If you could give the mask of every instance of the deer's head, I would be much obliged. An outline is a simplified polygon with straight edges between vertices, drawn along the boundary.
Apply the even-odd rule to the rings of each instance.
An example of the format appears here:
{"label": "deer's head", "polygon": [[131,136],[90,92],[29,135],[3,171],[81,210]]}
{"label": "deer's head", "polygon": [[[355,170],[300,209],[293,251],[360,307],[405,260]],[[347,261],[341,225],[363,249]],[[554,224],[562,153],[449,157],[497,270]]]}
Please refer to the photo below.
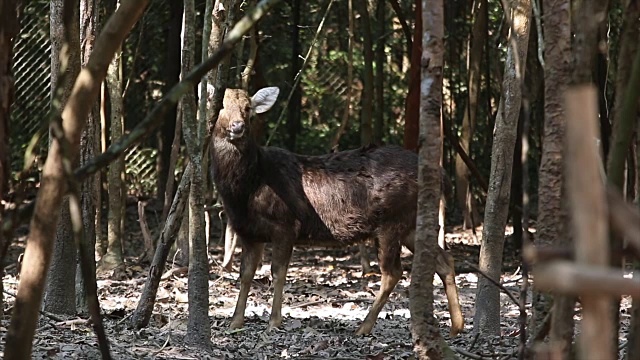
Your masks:
{"label": "deer's head", "polygon": [[273,106],[278,96],[280,90],[276,87],[269,87],[258,90],[251,98],[245,90],[239,89],[227,89],[223,101],[223,107],[220,112],[214,130],[214,136],[225,139],[233,143],[238,142],[249,137],[250,129],[250,120],[253,115],[263,113],[269,110]]}

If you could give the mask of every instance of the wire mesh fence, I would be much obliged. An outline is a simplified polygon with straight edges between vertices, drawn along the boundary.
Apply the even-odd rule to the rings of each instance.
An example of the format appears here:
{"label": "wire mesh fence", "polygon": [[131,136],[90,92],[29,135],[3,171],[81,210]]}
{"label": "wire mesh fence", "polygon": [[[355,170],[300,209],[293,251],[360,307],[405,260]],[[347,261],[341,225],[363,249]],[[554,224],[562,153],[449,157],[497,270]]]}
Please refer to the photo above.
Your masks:
{"label": "wire mesh fence", "polygon": [[15,99],[12,108],[10,127],[10,146],[12,158],[12,170],[17,171],[23,167],[23,153],[31,138],[38,130],[46,119],[50,104],[50,89],[51,45],[49,37],[49,1],[33,1],[24,4],[21,20],[21,30],[14,44],[14,58],[13,71],[15,78]]}
{"label": "wire mesh fence", "polygon": [[[51,88],[51,71],[50,10],[50,0],[36,0],[24,4],[20,22],[21,30],[14,44],[14,58],[13,71],[15,78],[15,96],[10,123],[10,144],[13,172],[21,171],[23,164],[23,155],[30,141],[47,120],[47,115],[50,108]],[[123,90],[125,109],[125,132],[136,126],[163,95],[165,82],[163,71],[166,59],[166,48],[165,43],[169,5],[165,2],[160,2],[151,7],[135,27],[123,46]],[[137,196],[154,196],[157,180],[157,141],[154,136],[125,152],[126,181],[129,194]],[[41,160],[46,157],[47,139],[42,140]]]}

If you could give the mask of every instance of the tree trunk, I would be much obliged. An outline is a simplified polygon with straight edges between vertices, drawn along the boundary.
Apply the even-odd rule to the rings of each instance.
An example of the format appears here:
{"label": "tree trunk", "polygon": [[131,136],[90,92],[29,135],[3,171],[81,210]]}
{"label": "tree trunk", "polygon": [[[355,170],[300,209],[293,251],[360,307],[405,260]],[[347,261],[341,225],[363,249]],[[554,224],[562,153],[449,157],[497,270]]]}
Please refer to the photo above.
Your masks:
{"label": "tree trunk", "polygon": [[[627,352],[626,360],[633,360],[640,352],[640,297],[636,297],[632,299],[631,318],[631,322],[629,326]],[[631,154],[636,156],[636,177],[638,178],[640,171],[640,135],[636,134],[636,154]],[[640,207],[640,184],[638,184],[639,189],[636,193],[635,203]],[[635,271],[640,273],[640,261],[636,260],[634,264]],[[637,129],[640,129],[640,116],[637,120]]]}
{"label": "tree trunk", "polygon": [[[9,122],[11,110],[14,99],[14,93],[15,89],[12,71],[13,59],[13,46],[14,38],[19,34],[19,19],[20,15],[18,5],[19,1],[13,0],[0,2],[0,85],[0,119],[0,202],[2,202],[4,195],[8,190],[8,182],[11,172],[11,163],[9,141]],[[0,280],[0,317],[4,317],[4,287]],[[4,270],[5,252],[2,250],[2,255],[0,258],[0,278],[4,278]],[[5,249],[6,244],[12,239],[5,239],[2,233],[0,233],[0,250]],[[4,210],[4,206],[0,206],[0,223],[2,223]]]}
{"label": "tree trunk", "polygon": [[144,288],[142,292],[137,306],[131,318],[131,324],[134,328],[139,329],[147,326],[151,317],[162,273],[171,248],[177,237],[188,200],[190,189],[190,185],[192,174],[192,166],[190,162],[186,167],[181,180],[176,190],[172,204],[165,221],[156,246],[156,250],[152,261]]}
{"label": "tree trunk", "polygon": [[[470,43],[471,43],[468,59],[469,66],[468,71],[468,84],[469,88],[468,97],[468,103],[465,110],[461,129],[460,144],[463,149],[469,154],[471,138],[475,130],[480,85],[481,71],[480,67],[483,54],[483,48],[487,38],[487,0],[475,0],[474,5],[473,14],[474,20]],[[463,213],[463,225],[465,229],[471,228],[478,220],[473,199],[468,202],[469,190],[469,172],[468,168],[460,156],[456,155],[456,192],[458,204]]]}
{"label": "tree trunk", "polygon": [[[531,12],[531,0],[511,0],[511,13],[506,14],[510,19],[511,28],[504,72],[503,95],[500,100],[497,118],[495,122],[489,190],[486,201],[484,225],[479,262],[479,269],[496,281],[500,282],[506,222],[507,221],[513,160],[513,154],[521,103],[522,85],[527,54]],[[487,336],[500,334],[500,290],[487,279],[479,277],[476,301],[476,313],[474,317],[474,331]]]}
{"label": "tree trunk", "polygon": [[[566,205],[567,200],[563,190],[564,186],[563,166],[565,129],[566,125],[563,96],[569,84],[571,53],[571,27],[570,4],[568,0],[543,0],[544,18],[544,56],[545,60],[544,77],[544,110],[545,114],[544,131],[538,190],[539,197],[537,231],[534,243],[538,246],[566,246],[571,244],[567,225],[569,221]],[[553,304],[553,311],[550,334],[551,339],[558,344],[565,358],[569,358],[572,347],[574,328],[573,317],[575,301],[574,296],[558,295]],[[551,304],[550,295],[535,291],[534,302],[534,322],[537,324],[542,322]]]}
{"label": "tree trunk", "polygon": [[[103,181],[105,178],[105,169],[100,169],[95,174],[96,190],[96,246],[95,251],[97,260],[101,260],[106,252],[108,245],[106,234],[103,230],[104,199],[103,192]],[[100,113],[99,122],[96,127],[95,132],[96,146],[95,153],[103,153],[106,149],[106,127],[107,123],[106,118],[107,111],[106,110],[107,103],[106,88],[106,84],[103,82],[100,87],[100,94],[98,100],[99,111]]]}
{"label": "tree trunk", "polygon": [[[169,2],[171,16],[168,25],[166,43],[166,53],[165,62],[163,70],[165,86],[163,91],[166,93],[178,82],[180,74],[180,31],[182,24],[182,15],[183,7],[182,0],[174,0]],[[170,111],[166,113],[164,122],[158,135],[160,139],[157,164],[158,181],[157,196],[161,203],[168,208],[170,204],[172,197],[166,198],[166,190],[168,177],[171,176],[169,172],[170,168],[170,161],[177,117],[177,105],[171,107]]]}
{"label": "tree trunk", "polygon": [[[82,183],[81,194],[81,200],[84,235],[83,240],[87,242],[85,247],[87,258],[91,260],[92,271],[95,275],[95,256],[96,232],[100,230],[96,228],[96,206],[97,200],[95,196],[97,190],[95,176]],[[82,0],[80,4],[80,28],[84,30],[80,34],[82,65],[86,67],[98,32],[98,25],[99,3],[95,0]],[[95,156],[96,142],[96,129],[100,123],[100,115],[99,102],[95,101],[87,118],[87,125],[81,137],[80,164],[85,165]],[[82,314],[88,314],[89,308],[84,278],[81,271],[79,263],[76,272],[76,310]]]}
{"label": "tree trunk", "polygon": [[297,135],[300,131],[301,123],[301,102],[302,98],[300,85],[294,81],[301,66],[300,56],[302,51],[299,36],[301,0],[293,0],[292,11],[292,22],[291,26],[292,32],[292,43],[291,68],[291,80],[295,85],[292,96],[289,102],[287,122],[288,133],[287,144],[288,149],[295,152],[296,146],[296,139]]}
{"label": "tree trunk", "polygon": [[[68,183],[63,173],[63,158],[60,144],[56,139],[52,145],[43,169],[41,186],[38,193],[30,225],[30,231],[24,255],[20,281],[10,325],[5,344],[5,357],[15,359],[28,359],[31,355],[34,334],[36,326],[46,278],[46,272],[50,264],[57,221],[59,217],[62,200],[68,188]],[[98,38],[88,64],[82,71],[83,86],[77,81],[62,114],[62,123],[65,137],[68,143],[67,151],[71,161],[78,158],[80,141],[85,119],[100,90],[100,84],[104,79],[108,65],[108,59],[112,58],[116,49],[141,15],[149,1],[140,0],[133,2],[126,2],[111,18]]]}
{"label": "tree trunk", "polygon": [[[111,278],[120,279],[125,276],[122,243],[122,238],[126,235],[122,233],[122,224],[125,213],[123,198],[125,187],[123,180],[124,168],[124,155],[120,155],[115,161],[110,164],[108,171],[108,212],[107,237],[108,245],[106,254],[101,258],[100,271],[111,272]],[[124,128],[123,111],[121,60],[122,52],[120,47],[111,62],[106,79],[111,106],[110,117],[110,143],[112,144],[122,137]],[[120,7],[120,0],[116,6]]]}
{"label": "tree trunk", "polygon": [[[235,3],[233,0],[216,0],[213,11],[213,21],[211,35],[209,43],[209,55],[218,49],[233,20],[228,18],[230,15],[228,9],[231,9]],[[222,102],[227,85],[227,76],[229,64],[229,57],[221,61],[217,67],[209,72],[208,78],[213,84],[215,89],[212,96],[208,99],[207,110],[211,115],[210,119],[213,121],[217,120],[217,117],[222,106]],[[215,122],[208,125],[212,128]]]}
{"label": "tree trunk", "polygon": [[353,0],[347,0],[349,24],[348,31],[347,58],[347,72],[346,97],[345,101],[346,103],[340,127],[338,129],[331,143],[329,151],[331,151],[338,148],[340,139],[347,129],[352,107],[353,76],[353,55],[354,39],[355,35],[354,26]]}
{"label": "tree trunk", "polygon": [[175,248],[174,258],[176,263],[182,266],[189,266],[189,231],[190,227],[189,222],[189,212],[184,212],[186,213],[182,216],[182,220],[175,245],[173,248]]}
{"label": "tree trunk", "polygon": [[[618,58],[618,66],[616,74],[616,97],[614,107],[614,119],[610,151],[608,158],[607,171],[608,183],[624,194],[625,166],[633,135],[636,130],[636,123],[638,108],[638,100],[640,76],[640,53],[638,53],[638,37],[640,33],[640,5],[638,0],[630,0],[627,4],[622,32],[620,36],[620,52]],[[619,235],[611,233],[611,266],[618,268],[625,267],[622,256],[623,248],[623,240]],[[613,345],[617,347],[618,340],[620,313],[619,315],[620,297],[615,297],[612,302],[612,310],[614,314],[614,324]]]}
{"label": "tree trunk", "polygon": [[[567,123],[565,144],[567,161],[565,167],[567,182],[567,196],[570,208],[572,233],[576,234],[573,249],[576,265],[591,268],[606,268],[609,262],[609,228],[608,215],[609,211],[606,198],[606,188],[602,179],[601,162],[594,139],[599,138],[598,113],[598,103],[596,87],[590,83],[583,83],[569,87],[564,97]],[[610,296],[596,292],[580,291],[580,299],[582,307],[581,331],[577,341],[579,359],[600,359],[604,360],[617,358],[617,335],[614,343],[612,336],[616,328],[612,320]]]}
{"label": "tree trunk", "polygon": [[378,0],[376,3],[376,21],[377,25],[376,38],[375,60],[376,66],[375,84],[376,100],[376,110],[373,129],[373,142],[379,145],[383,143],[384,131],[384,123],[385,105],[384,98],[385,90],[384,86],[385,82],[385,73],[384,69],[385,65],[385,52],[386,38],[385,34],[387,27],[386,28],[385,6],[386,0]]}
{"label": "tree trunk", "polygon": [[405,148],[414,152],[418,150],[419,117],[420,101],[420,77],[421,69],[420,65],[422,48],[422,0],[416,0],[415,12],[416,16],[413,41],[412,45],[409,76],[409,88],[405,104],[405,114],[404,137],[403,142]]}
{"label": "tree trunk", "polygon": [[416,236],[410,291],[411,330],[415,352],[418,359],[443,359],[446,346],[433,313],[433,278],[435,271],[435,256],[438,245],[438,218],[441,187],[441,172],[440,168],[441,150],[441,125],[442,89],[444,54],[443,40],[444,34],[444,10],[442,1],[435,1],[424,7],[423,16],[424,29],[422,63],[427,65],[422,68],[420,92],[420,143],[418,172],[419,191],[418,200]]}
{"label": "tree trunk", "polygon": [[[207,249],[205,233],[204,210],[204,194],[202,160],[202,151],[204,134],[200,134],[198,121],[196,117],[196,111],[195,94],[191,88],[185,95],[181,102],[183,125],[183,134],[193,169],[188,205],[189,211],[189,284],[188,288],[189,312],[187,331],[187,338],[192,344],[205,347],[209,345],[211,332],[208,314],[208,278],[209,278]],[[185,0],[182,34],[182,79],[193,69],[195,44],[195,9],[194,0]],[[207,121],[204,117],[199,121]]]}
{"label": "tree trunk", "polygon": [[363,81],[361,119],[361,145],[367,145],[372,143],[372,115],[374,86],[373,81],[373,46],[370,21],[366,0],[355,0],[356,9],[360,13],[363,38],[364,68],[363,71]]}
{"label": "tree trunk", "polygon": [[[68,198],[63,201],[59,222],[57,226],[53,257],[51,266],[49,270],[49,277],[44,302],[44,310],[56,314],[75,314],[76,310],[75,294],[76,260],[76,249],[73,239]],[[71,93],[73,84],[80,71],[80,47],[79,8],[76,3],[73,8],[73,18],[70,22],[71,26],[68,30],[69,39],[64,39],[63,12],[63,0],[53,0],[51,4],[51,37],[52,41],[51,68],[52,74],[51,78],[52,100],[55,96],[57,83],[60,78],[60,73],[65,54],[62,54],[64,41],[68,41],[68,60],[63,87],[62,104],[65,104]],[[53,142],[53,136],[50,141]]]}

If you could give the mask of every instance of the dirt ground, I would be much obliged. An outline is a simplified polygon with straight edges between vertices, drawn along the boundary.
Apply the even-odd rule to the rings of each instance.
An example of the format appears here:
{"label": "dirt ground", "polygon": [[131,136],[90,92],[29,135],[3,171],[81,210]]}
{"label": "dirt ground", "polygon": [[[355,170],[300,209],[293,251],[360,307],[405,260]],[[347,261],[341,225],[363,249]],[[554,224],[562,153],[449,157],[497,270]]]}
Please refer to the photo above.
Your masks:
{"label": "dirt ground", "polygon": [[[271,305],[270,256],[268,252],[256,275],[248,303],[245,328],[233,332],[227,329],[239,289],[238,273],[239,257],[234,258],[234,272],[226,273],[217,265],[223,260],[220,246],[212,246],[210,251],[209,312],[212,323],[212,348],[208,351],[187,347],[184,343],[188,315],[187,275],[178,273],[161,282],[151,323],[147,328],[136,331],[128,328],[128,320],[136,306],[148,271],[148,264],[137,264],[136,259],[141,252],[142,240],[134,211],[128,211],[128,235],[126,253],[129,279],[122,281],[103,279],[98,280],[99,296],[113,359],[274,359],[413,359],[409,323],[408,291],[410,282],[411,252],[403,252],[404,276],[381,313],[371,336],[356,336],[352,334],[364,318],[380,285],[377,265],[371,254],[374,273],[362,275],[357,245],[346,249],[318,249],[296,248],[287,278],[283,310],[284,322],[280,330],[265,333]],[[435,277],[435,308],[442,335],[462,359],[516,359],[518,346],[518,307],[505,295],[501,294],[502,335],[486,344],[477,344],[471,333],[477,277],[466,263],[477,264],[479,244],[469,230],[447,229],[447,242],[456,259],[457,279],[466,326],[466,332],[452,339],[448,335],[450,321],[442,283]],[[95,359],[100,357],[95,336],[86,317],[60,318],[42,314],[34,345],[34,359]],[[508,240],[505,251],[505,274],[502,279],[507,289],[518,295],[522,279],[517,263],[517,252]],[[4,279],[7,302],[4,307],[10,315],[16,289],[16,266],[11,264]],[[623,299],[621,343],[626,343],[626,331],[630,318],[630,299]],[[2,346],[9,324],[9,316],[1,320],[0,332]],[[24,230],[12,250],[14,258],[24,245]]]}

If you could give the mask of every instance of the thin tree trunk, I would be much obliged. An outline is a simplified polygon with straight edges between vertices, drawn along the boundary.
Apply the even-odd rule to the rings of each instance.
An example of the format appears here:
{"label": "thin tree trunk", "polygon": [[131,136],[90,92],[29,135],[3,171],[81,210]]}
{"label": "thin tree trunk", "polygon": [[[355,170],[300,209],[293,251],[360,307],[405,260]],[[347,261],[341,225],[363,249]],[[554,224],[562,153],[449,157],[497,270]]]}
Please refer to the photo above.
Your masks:
{"label": "thin tree trunk", "polygon": [[[170,89],[178,82],[180,74],[180,31],[182,24],[182,18],[183,4],[182,0],[173,0],[169,2],[171,16],[169,21],[166,42],[166,54],[164,67],[162,71],[164,75],[165,88],[165,93]],[[160,141],[160,145],[157,162],[158,176],[157,197],[166,208],[170,207],[172,196],[166,198],[167,190],[167,184],[170,173],[170,161],[177,118],[177,105],[171,107],[167,114],[159,132]]]}
{"label": "thin tree trunk", "polygon": [[[513,0],[509,2],[511,11],[505,15],[510,19],[511,28],[504,72],[503,95],[500,100],[494,131],[490,181],[485,210],[485,218],[479,262],[479,269],[496,281],[500,282],[506,222],[507,221],[514,150],[520,108],[527,53],[531,14],[531,0]],[[481,276],[478,281],[478,287],[476,301],[476,313],[474,317],[474,331],[487,336],[500,334],[500,290],[488,280]]]}
{"label": "thin tree trunk", "polygon": [[[249,39],[249,57],[246,64],[241,76],[242,88],[248,91],[250,82],[251,82],[252,74],[256,71],[256,67],[258,51],[259,43],[258,36],[259,36],[257,27],[251,28]],[[249,0],[249,7],[254,8],[257,0]]]}
{"label": "thin tree trunk", "polygon": [[[181,121],[181,110],[179,110],[176,119],[175,132],[171,149],[171,154],[168,166],[168,173],[166,181],[165,193],[162,216],[162,222],[166,219],[171,203],[166,199],[171,199],[174,191],[175,179],[175,169],[181,148],[181,132],[182,128]],[[206,96],[204,101],[206,102]]]}
{"label": "thin tree trunk", "polygon": [[[230,17],[232,14],[228,11],[235,6],[235,0],[216,0],[213,11],[213,21],[210,41],[209,42],[209,54],[211,55],[221,44],[233,21]],[[208,76],[214,87],[213,96],[208,100],[207,109],[213,121],[217,120],[217,117],[222,106],[222,102],[226,88],[228,83],[227,78],[229,63],[229,57],[222,60],[216,68],[210,71]],[[213,128],[214,123],[209,125]]]}
{"label": "thin tree trunk", "polygon": [[[193,169],[189,199],[189,284],[188,288],[189,308],[189,313],[187,329],[187,338],[190,343],[200,346],[206,347],[210,345],[211,330],[208,315],[208,278],[209,278],[207,249],[205,233],[204,210],[204,194],[202,160],[203,134],[200,134],[196,113],[195,93],[190,89],[183,98],[181,103],[183,124],[183,134]],[[192,70],[194,61],[195,37],[195,7],[194,0],[184,0],[184,11],[182,37],[182,79]],[[200,121],[206,121],[203,117]]]}
{"label": "thin tree trunk", "polygon": [[[640,355],[640,297],[636,297],[632,299],[631,318],[631,322],[629,326],[627,352],[626,360],[634,360],[638,353]],[[631,154],[636,156],[636,175],[638,179],[640,172],[640,135],[636,134],[636,154]],[[640,184],[638,184],[639,189],[636,193],[635,201],[637,206],[640,207]],[[640,261],[636,260],[634,267],[636,272],[640,273]],[[640,116],[637,120],[637,129],[640,129]]]}
{"label": "thin tree trunk", "polygon": [[[24,255],[20,281],[10,324],[5,343],[5,358],[18,359],[30,359],[34,334],[37,323],[39,309],[46,280],[46,272],[51,261],[56,225],[59,217],[62,200],[68,188],[68,183],[63,174],[62,166],[63,160],[60,143],[56,140],[52,145],[44,165],[41,186],[38,193],[30,226],[30,231]],[[101,81],[104,79],[109,63],[119,45],[141,15],[149,1],[140,0],[126,3],[109,20],[97,40],[88,64],[81,72],[82,83],[77,81],[62,114],[64,133],[69,146],[67,148],[70,160],[78,159],[80,138],[84,125],[84,120],[90,111],[91,105],[99,93]]]}
{"label": "thin tree trunk", "polygon": [[189,266],[189,233],[190,229],[189,220],[189,213],[186,211],[182,217],[182,220],[175,245],[173,248],[175,248],[174,258],[176,263],[182,266]]}
{"label": "thin tree trunk", "polygon": [[[566,0],[543,0],[544,18],[544,56],[545,60],[544,77],[544,109],[545,113],[544,132],[538,190],[539,197],[537,231],[534,243],[538,246],[566,246],[571,244],[567,225],[569,221],[566,205],[567,200],[563,190],[564,186],[563,166],[564,152],[563,148],[566,125],[563,96],[569,84],[571,53],[571,25],[570,2]],[[571,354],[574,330],[573,316],[576,297],[564,295],[557,295],[553,304],[553,312],[551,322],[550,337],[559,347],[565,358],[570,358]],[[550,309],[551,303],[550,295],[535,291],[534,302],[534,323],[541,323]]]}
{"label": "thin tree trunk", "polygon": [[134,328],[139,329],[147,326],[152,315],[161,276],[171,248],[177,238],[188,201],[190,190],[190,186],[193,168],[190,162],[186,167],[181,180],[176,190],[172,204],[165,221],[156,246],[156,250],[152,261],[144,288],[142,292],[137,306],[131,318],[131,324]]}
{"label": "thin tree trunk", "polygon": [[[84,235],[83,241],[87,242],[85,247],[87,251],[85,255],[90,261],[93,273],[95,274],[95,256],[96,232],[100,230],[96,228],[96,189],[96,183],[94,178],[90,178],[89,181],[82,182],[81,195],[82,217],[83,221]],[[81,27],[80,37],[82,60],[82,65],[86,67],[98,32],[98,25],[99,3],[95,0],[82,0],[80,4],[80,15]],[[81,166],[89,162],[95,155],[96,142],[95,135],[100,122],[99,118],[100,114],[99,102],[95,101],[89,114],[86,127],[81,137],[81,146],[80,162]],[[89,309],[84,276],[83,278],[79,263],[76,272],[76,310],[82,314],[89,314]]]}
{"label": "thin tree trunk", "polygon": [[[13,57],[13,42],[19,31],[19,20],[20,14],[17,0],[10,0],[0,3],[0,84],[4,84],[0,87],[0,202],[2,202],[4,195],[8,190],[9,179],[11,171],[11,162],[9,142],[9,120],[14,97],[15,86],[12,73]],[[4,264],[6,254],[4,250],[7,246],[5,245],[12,239],[5,239],[1,231],[0,233],[0,248],[2,252],[0,259],[0,278],[4,278]],[[4,317],[4,286],[0,280],[0,317]],[[4,214],[4,206],[0,206],[0,223],[2,223]]]}
{"label": "thin tree trunk", "polygon": [[349,20],[347,52],[347,80],[346,101],[345,99],[346,104],[341,124],[330,146],[330,150],[338,147],[340,139],[347,129],[352,105],[353,75],[353,50],[355,33],[354,28],[353,0],[348,0],[348,16]]}
{"label": "thin tree trunk", "polygon": [[411,55],[409,77],[409,88],[405,104],[405,114],[404,137],[403,142],[406,149],[413,151],[418,151],[419,116],[420,102],[420,79],[421,69],[420,65],[422,48],[422,0],[415,0],[416,5],[415,10],[416,17]]}
{"label": "thin tree trunk", "polygon": [[291,26],[292,32],[292,37],[291,72],[290,76],[296,87],[293,89],[293,93],[289,102],[288,107],[287,127],[288,131],[287,146],[288,149],[295,152],[296,146],[296,139],[297,135],[300,131],[301,123],[301,103],[302,99],[300,85],[294,81],[301,66],[301,45],[299,37],[301,0],[293,0],[292,11],[292,22]]}
{"label": "thin tree trunk", "polygon": [[[618,66],[616,74],[616,93],[613,128],[610,151],[608,158],[607,171],[609,183],[624,195],[625,167],[633,135],[636,130],[636,125],[640,76],[640,53],[638,53],[638,41],[640,33],[640,5],[638,0],[631,0],[627,4],[622,32],[620,36],[620,52],[618,58]],[[623,250],[623,240],[620,236],[611,233],[611,266],[618,268],[624,267],[622,254]],[[614,323],[613,346],[617,347],[620,315],[619,310],[621,297],[616,297],[612,302],[613,319]]]}
{"label": "thin tree trunk", "polygon": [[377,0],[376,5],[376,21],[377,25],[376,38],[375,60],[376,68],[375,82],[376,102],[376,110],[373,131],[373,142],[379,145],[383,143],[384,129],[384,121],[385,107],[384,96],[385,90],[384,86],[385,82],[384,80],[385,74],[384,70],[385,62],[385,52],[386,38],[385,34],[386,30],[385,0]]}
{"label": "thin tree trunk", "polygon": [[425,6],[422,14],[424,26],[422,64],[427,64],[423,69],[421,76],[420,127],[420,137],[423,141],[419,151],[418,179],[419,187],[416,235],[410,292],[411,330],[414,350],[418,359],[443,359],[446,346],[433,313],[433,277],[435,273],[435,256],[438,243],[438,218],[441,187],[441,172],[440,168],[441,150],[441,129],[442,86],[444,63],[444,10],[442,1],[437,1]]}
{"label": "thin tree trunk", "polygon": [[[213,16],[211,16],[214,4],[214,0],[205,0],[205,10],[203,18],[204,20],[202,33],[201,50],[201,57],[200,62],[204,62],[208,56],[210,56],[208,51],[209,47],[209,43],[212,35],[212,30]],[[200,81],[198,105],[198,119],[208,119],[210,114],[207,110],[208,95],[208,90],[209,78],[205,76]],[[201,123],[203,127],[198,132],[206,133],[206,122]],[[177,134],[174,136],[180,138]],[[180,123],[181,122],[177,122],[176,126]],[[175,137],[174,141],[175,144]]]}
{"label": "thin tree trunk", "polygon": [[[101,259],[106,252],[108,245],[106,234],[103,230],[103,217],[104,211],[103,188],[103,180],[105,177],[105,169],[100,169],[95,174],[96,190],[96,259],[101,261]],[[103,82],[100,87],[100,92],[98,101],[100,114],[99,120],[99,124],[96,126],[95,133],[96,144],[95,153],[99,154],[106,150],[106,104],[107,106],[106,84]]]}
{"label": "thin tree trunk", "polygon": [[[471,137],[475,130],[480,85],[481,71],[480,67],[483,54],[483,50],[487,35],[487,0],[475,0],[473,11],[474,20],[470,43],[471,43],[468,59],[469,66],[468,71],[468,84],[469,88],[468,97],[468,103],[464,112],[461,130],[460,145],[468,154],[470,149]],[[468,168],[460,156],[456,155],[456,191],[458,206],[462,209],[464,222],[463,223],[464,228],[471,228],[478,217],[475,213],[474,201],[467,201],[470,189],[469,186],[469,172]]]}
{"label": "thin tree trunk", "polygon": [[356,7],[361,17],[361,23],[363,38],[364,66],[363,73],[363,81],[361,119],[361,144],[366,145],[371,144],[373,139],[372,126],[373,100],[374,87],[373,80],[373,46],[369,14],[366,0],[355,0]]}
{"label": "thin tree trunk", "polygon": [[[107,272],[112,272],[111,277],[115,279],[120,279],[125,276],[123,255],[122,240],[124,235],[122,232],[122,223],[124,215],[123,191],[125,185],[122,180],[122,175],[124,172],[124,155],[120,155],[115,161],[110,164],[108,171],[108,212],[107,237],[108,245],[106,254],[101,258],[100,271]],[[119,48],[110,65],[107,76],[107,87],[109,94],[111,107],[110,116],[110,142],[114,143],[123,136],[123,110],[121,64],[122,49]],[[120,0],[118,0],[117,6],[120,7]]]}
{"label": "thin tree trunk", "polygon": [[[75,314],[76,310],[75,295],[76,255],[76,248],[73,240],[68,198],[64,199],[56,232],[56,237],[52,262],[49,272],[49,277],[44,302],[44,309],[49,312],[57,314]],[[63,0],[53,0],[51,4],[51,16],[52,62],[51,67],[52,75],[51,79],[52,99],[56,96],[54,92],[59,78],[64,56],[68,56],[65,83],[63,87],[62,104],[65,104],[71,93],[73,84],[80,71],[80,49],[79,6],[74,5],[72,13],[73,19],[69,20],[70,28],[65,30],[63,20]],[[67,54],[62,54],[65,31],[69,34]],[[53,135],[49,141],[53,143]]]}
{"label": "thin tree trunk", "polygon": [[[598,115],[598,103],[596,87],[592,84],[584,83],[569,87],[564,97],[567,122],[566,140],[567,158],[565,169],[567,177],[567,196],[570,207],[572,231],[575,235],[574,250],[576,264],[596,268],[605,268],[609,261],[609,237],[608,210],[605,185],[602,180],[601,165],[594,139],[599,136]],[[582,308],[581,333],[577,340],[579,347],[578,358],[605,360],[617,358],[617,336],[614,342],[611,336],[616,328],[612,320],[610,296],[587,291],[580,294]]]}

